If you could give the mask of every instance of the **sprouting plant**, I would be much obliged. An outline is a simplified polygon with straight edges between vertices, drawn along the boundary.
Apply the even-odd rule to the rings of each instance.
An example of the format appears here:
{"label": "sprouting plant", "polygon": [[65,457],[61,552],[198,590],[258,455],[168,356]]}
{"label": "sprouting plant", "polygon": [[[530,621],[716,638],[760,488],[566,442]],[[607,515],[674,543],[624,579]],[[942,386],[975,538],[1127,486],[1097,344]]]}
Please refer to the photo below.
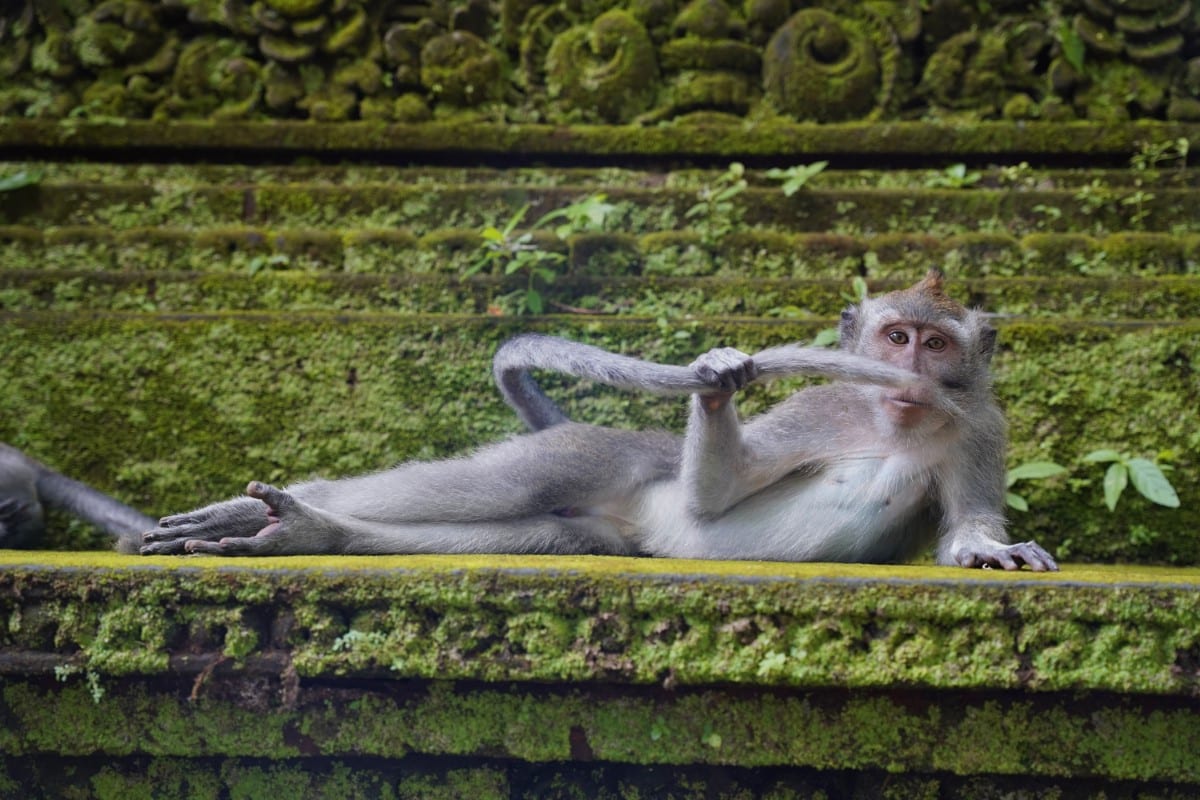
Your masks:
{"label": "sprouting plant", "polygon": [[841,291],[841,297],[850,304],[857,304],[861,303],[869,297],[869,288],[866,279],[861,276],[855,276],[851,282],[851,289],[849,292]]}
{"label": "sprouting plant", "polygon": [[1066,472],[1066,468],[1056,463],[1047,461],[1038,461],[1025,463],[1006,471],[1006,502],[1009,507],[1021,511],[1028,511],[1028,504],[1024,497],[1011,491],[1011,487],[1017,482],[1023,480],[1038,480],[1056,476]]}
{"label": "sprouting plant", "polygon": [[1150,214],[1149,208],[1145,208],[1145,204],[1154,199],[1154,194],[1137,188],[1133,193],[1123,198],[1120,202],[1122,206],[1131,206],[1136,209],[1130,218],[1131,224],[1136,228],[1141,228],[1145,220]]}
{"label": "sprouting plant", "polygon": [[252,276],[267,270],[276,269],[286,269],[290,264],[290,259],[286,254],[278,253],[270,255],[257,255],[250,259],[247,265],[247,270]]}
{"label": "sprouting plant", "polygon": [[73,676],[82,672],[90,695],[94,704],[99,704],[104,697],[105,691],[101,683],[99,674],[90,669],[85,669],[77,665],[68,663],[53,667],[56,680],[65,683]]}
{"label": "sprouting plant", "polygon": [[979,182],[983,176],[978,171],[968,172],[967,166],[963,163],[956,163],[939,172],[932,172],[925,181],[928,188],[944,188],[959,189],[968,188]]}
{"label": "sprouting plant", "polygon": [[1136,457],[1111,449],[1098,449],[1087,454],[1082,459],[1085,463],[1108,464],[1103,483],[1105,504],[1113,512],[1121,496],[1128,484],[1132,483],[1135,489],[1145,498],[1156,504],[1171,508],[1178,508],[1180,504],[1179,498],[1163,471],[1171,469],[1169,465],[1160,465],[1146,458]]}
{"label": "sprouting plant", "polygon": [[29,169],[20,169],[16,171],[0,174],[0,192],[4,192],[13,191],[40,183],[43,177],[43,172],[39,170]]}
{"label": "sprouting plant", "polygon": [[806,185],[809,180],[824,170],[828,165],[828,161],[823,160],[804,165],[796,165],[785,169],[773,168],[766,172],[766,178],[782,181],[781,189],[785,196],[790,197],[796,193]]}
{"label": "sprouting plant", "polygon": [[1135,170],[1144,172],[1153,170],[1172,162],[1177,162],[1176,166],[1182,168],[1186,166],[1190,143],[1186,137],[1180,137],[1176,139],[1164,142],[1144,142],[1140,144],[1138,152],[1133,155],[1130,160],[1131,167]]}
{"label": "sprouting plant", "polygon": [[696,228],[707,244],[712,244],[734,230],[741,221],[743,212],[733,200],[748,188],[744,166],[738,162],[732,162],[726,171],[710,184],[701,188],[698,194],[698,201],[685,212],[685,218],[692,220]]}
{"label": "sprouting plant", "polygon": [[564,240],[574,233],[602,229],[606,220],[616,207],[606,202],[606,195],[596,194],[562,208],[553,210],[543,215],[522,232],[519,228],[530,208],[529,203],[520,207],[500,229],[489,225],[481,233],[483,239],[477,257],[464,272],[464,278],[486,269],[499,268],[504,275],[524,274],[526,278],[526,287],[517,296],[517,313],[543,313],[545,306],[545,299],[539,286],[552,283],[558,275],[553,266],[567,261],[564,254],[541,249],[534,240],[534,231],[549,230],[560,240]]}

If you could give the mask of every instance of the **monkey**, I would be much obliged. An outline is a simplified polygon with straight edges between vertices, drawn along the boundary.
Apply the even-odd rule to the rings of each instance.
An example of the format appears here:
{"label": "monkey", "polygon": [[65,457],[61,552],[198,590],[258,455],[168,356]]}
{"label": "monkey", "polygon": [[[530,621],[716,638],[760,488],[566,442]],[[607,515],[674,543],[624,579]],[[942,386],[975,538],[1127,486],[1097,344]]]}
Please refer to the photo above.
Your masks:
{"label": "monkey", "polygon": [[[686,367],[651,363],[538,333],[518,336],[498,348],[493,367],[499,390],[530,431],[446,460],[410,462],[381,472],[336,480],[311,480],[282,489],[252,480],[244,496],[163,518],[144,534],[140,553],[241,555],[473,553],[638,555],[685,558],[892,563],[908,560],[933,544],[938,564],[1043,571],[1059,569],[1052,555],[1034,542],[1008,543],[1004,514],[1005,418],[993,395],[989,368],[997,337],[982,311],[970,310],[945,294],[941,270],[932,270],[913,287],[865,299],[841,313],[839,350],[783,345],[750,356],[732,348],[715,348]],[[530,372],[552,370],[621,388],[691,398],[685,432],[629,431],[574,422],[542,391]],[[822,375],[833,382],[803,388],[767,411],[742,423],[733,397],[754,381],[791,374]]]}
{"label": "monkey", "polygon": [[44,535],[44,508],[54,508],[64,510],[95,525],[114,537],[117,550],[127,553],[138,553],[141,534],[156,524],[154,519],[85,484],[61,474],[9,445],[0,443],[0,548],[17,548],[35,546]]}

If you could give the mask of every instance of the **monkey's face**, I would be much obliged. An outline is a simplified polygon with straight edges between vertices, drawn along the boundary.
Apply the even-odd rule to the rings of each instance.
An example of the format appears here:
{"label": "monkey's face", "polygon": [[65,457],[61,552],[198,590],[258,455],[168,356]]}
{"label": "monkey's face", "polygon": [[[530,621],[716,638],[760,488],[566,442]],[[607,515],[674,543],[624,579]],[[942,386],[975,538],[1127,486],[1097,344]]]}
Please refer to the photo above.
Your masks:
{"label": "monkey's face", "polygon": [[[928,378],[935,384],[951,391],[961,383],[960,369],[963,363],[963,349],[957,331],[948,330],[946,326],[939,326],[897,318],[884,318],[862,345],[865,354]],[[899,428],[939,427],[947,421],[945,414],[938,410],[932,388],[913,387],[901,389],[880,389],[880,402],[888,419]]]}

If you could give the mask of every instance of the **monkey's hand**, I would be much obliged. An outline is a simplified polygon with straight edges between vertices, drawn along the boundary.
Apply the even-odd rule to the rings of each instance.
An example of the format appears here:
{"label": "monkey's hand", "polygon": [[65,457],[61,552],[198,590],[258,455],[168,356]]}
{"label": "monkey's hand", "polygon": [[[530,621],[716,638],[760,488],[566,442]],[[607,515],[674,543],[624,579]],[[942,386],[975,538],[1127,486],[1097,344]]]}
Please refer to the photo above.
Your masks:
{"label": "monkey's hand", "polygon": [[186,547],[190,541],[217,541],[228,538],[252,537],[262,529],[267,519],[267,506],[260,500],[250,497],[241,497],[207,506],[194,511],[162,518],[158,527],[142,534],[141,555],[181,554],[192,551]]}
{"label": "monkey's hand", "polygon": [[734,348],[714,348],[696,359],[689,367],[702,382],[711,387],[710,391],[701,393],[701,397],[710,410],[715,410],[726,403],[733,393],[744,388],[758,377],[758,368],[751,356]]}
{"label": "monkey's hand", "polygon": [[1008,570],[1019,570],[1023,564],[1035,572],[1046,571],[1058,571],[1058,565],[1052,556],[1035,542],[1030,541],[1009,545],[975,546],[961,550],[955,554],[955,559],[960,566],[967,567],[995,568],[999,567]]}

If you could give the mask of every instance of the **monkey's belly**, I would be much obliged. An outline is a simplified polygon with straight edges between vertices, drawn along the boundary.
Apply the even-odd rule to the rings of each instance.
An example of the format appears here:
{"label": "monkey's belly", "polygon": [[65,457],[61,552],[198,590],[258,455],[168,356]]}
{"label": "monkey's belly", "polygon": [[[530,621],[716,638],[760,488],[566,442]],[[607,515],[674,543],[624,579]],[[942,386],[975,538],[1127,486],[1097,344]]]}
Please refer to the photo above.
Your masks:
{"label": "monkey's belly", "polygon": [[[893,561],[912,550],[915,523],[928,504],[927,474],[896,458],[855,458],[831,464],[817,474],[793,474],[740,502],[715,519],[697,520],[678,513],[684,502],[679,484],[661,484],[647,503],[652,512],[644,518],[647,549],[655,554],[678,557],[802,561]],[[662,513],[669,503],[676,510],[674,515]]]}

